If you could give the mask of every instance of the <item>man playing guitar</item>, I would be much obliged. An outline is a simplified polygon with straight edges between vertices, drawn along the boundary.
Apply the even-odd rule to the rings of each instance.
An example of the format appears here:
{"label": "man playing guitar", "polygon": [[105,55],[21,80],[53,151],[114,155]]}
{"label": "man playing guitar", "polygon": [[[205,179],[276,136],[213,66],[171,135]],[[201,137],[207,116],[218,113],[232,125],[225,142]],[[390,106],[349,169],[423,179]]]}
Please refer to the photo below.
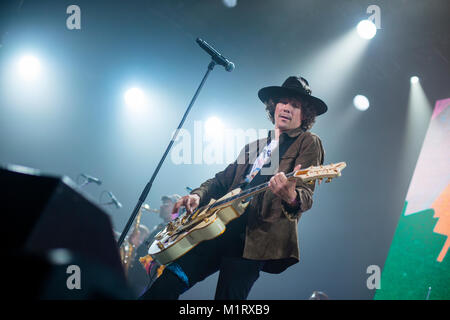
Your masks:
{"label": "man playing guitar", "polygon": [[[299,261],[299,247],[297,231],[297,224],[302,214],[312,207],[314,183],[308,184],[300,180],[292,181],[287,179],[285,173],[312,166],[322,165],[324,160],[324,151],[320,138],[309,131],[314,123],[317,116],[326,112],[328,108],[323,101],[311,95],[309,84],[304,78],[291,76],[280,86],[265,87],[258,92],[258,96],[266,106],[266,110],[274,126],[268,138],[259,140],[246,145],[236,161],[181,199],[175,205],[173,211],[177,212],[180,207],[184,205],[189,215],[197,208],[206,204],[212,199],[218,199],[230,191],[238,187],[245,189],[269,181],[269,189],[252,197],[244,213],[238,218],[230,222],[222,235],[210,240],[202,242],[173,262],[167,265],[162,274],[141,297],[141,299],[178,299],[179,295],[218,270],[219,278],[214,299],[223,300],[228,299],[245,300],[261,271],[272,273],[280,273]],[[276,160],[275,170],[269,174],[263,169],[269,169]]]}

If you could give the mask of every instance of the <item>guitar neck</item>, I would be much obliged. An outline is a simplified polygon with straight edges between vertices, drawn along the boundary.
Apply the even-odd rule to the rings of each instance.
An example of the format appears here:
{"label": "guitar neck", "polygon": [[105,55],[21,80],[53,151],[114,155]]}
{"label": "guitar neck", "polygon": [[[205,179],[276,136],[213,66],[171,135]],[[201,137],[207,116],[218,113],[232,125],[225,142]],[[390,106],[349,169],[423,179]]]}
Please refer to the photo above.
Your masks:
{"label": "guitar neck", "polygon": [[[340,176],[342,171],[346,166],[346,162],[339,162],[341,163],[327,165],[323,166],[313,166],[286,174],[287,180],[300,179],[305,182],[309,182],[318,179],[328,179],[324,182],[330,182],[332,178]],[[213,203],[208,207],[213,208],[222,206],[230,202],[235,201],[239,199],[244,199],[265,191],[268,187],[269,183],[267,182],[251,188],[250,188],[239,193],[235,195]]]}

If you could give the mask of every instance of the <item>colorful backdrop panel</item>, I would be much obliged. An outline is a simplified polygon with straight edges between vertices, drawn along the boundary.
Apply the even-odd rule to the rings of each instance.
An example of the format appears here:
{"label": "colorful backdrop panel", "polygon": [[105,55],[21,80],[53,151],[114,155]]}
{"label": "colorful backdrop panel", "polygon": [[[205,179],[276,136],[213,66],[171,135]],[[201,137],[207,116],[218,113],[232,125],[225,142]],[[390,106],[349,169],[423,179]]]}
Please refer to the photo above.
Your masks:
{"label": "colorful backdrop panel", "polygon": [[450,238],[450,98],[437,101],[434,110],[408,191],[404,207],[383,270],[381,280],[381,288],[375,293],[375,299],[450,299],[450,256],[449,252]]}

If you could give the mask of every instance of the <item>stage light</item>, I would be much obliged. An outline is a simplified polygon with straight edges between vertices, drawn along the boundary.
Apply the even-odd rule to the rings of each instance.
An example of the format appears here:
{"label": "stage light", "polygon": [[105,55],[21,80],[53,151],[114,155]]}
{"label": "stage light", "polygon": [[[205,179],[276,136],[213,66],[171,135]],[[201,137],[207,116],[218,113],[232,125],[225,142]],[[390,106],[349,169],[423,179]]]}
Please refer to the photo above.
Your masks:
{"label": "stage light", "polygon": [[422,87],[420,79],[416,76],[412,76],[410,79],[408,106],[407,111],[405,116],[406,120],[404,139],[401,144],[403,149],[401,153],[405,157],[402,161],[408,161],[412,156],[417,157],[416,152],[419,152],[421,143],[420,142],[424,139],[432,114],[432,106],[423,88]]}
{"label": "stage light", "polygon": [[237,0],[222,0],[222,1],[226,7],[227,7],[231,8],[236,6],[237,4]]}
{"label": "stage light", "polygon": [[368,109],[370,105],[369,101],[366,96],[360,95],[356,95],[353,100],[353,103],[356,108],[361,111],[364,111]]}
{"label": "stage light", "polygon": [[126,91],[124,96],[125,102],[129,107],[134,108],[139,108],[143,106],[145,102],[145,96],[142,90],[138,88],[134,87]]}
{"label": "stage light", "polygon": [[[313,88],[313,92],[326,90],[328,99],[340,99],[342,92],[346,90],[349,82],[353,76],[359,72],[365,52],[370,44],[370,41],[361,40],[355,27],[351,27],[347,32],[329,42],[325,42],[323,48],[313,51],[311,55],[298,59],[298,63],[295,69],[302,70],[303,74],[311,75],[307,79]],[[339,81],[334,80],[339,77]]]}
{"label": "stage light", "polygon": [[361,20],[357,26],[357,31],[360,37],[366,39],[372,39],[375,35],[377,31],[377,29],[375,25],[372,21],[366,20]]}
{"label": "stage light", "polygon": [[222,137],[224,132],[224,126],[220,119],[216,117],[211,117],[206,120],[204,127],[205,129],[205,136],[209,139],[216,139]]}
{"label": "stage light", "polygon": [[419,82],[419,78],[416,76],[412,76],[410,79],[410,83],[413,84],[414,84]]}
{"label": "stage light", "polygon": [[22,78],[29,80],[31,80],[36,79],[38,75],[39,75],[41,70],[41,66],[39,60],[35,57],[31,55],[26,55],[21,58],[18,63],[18,70]]}

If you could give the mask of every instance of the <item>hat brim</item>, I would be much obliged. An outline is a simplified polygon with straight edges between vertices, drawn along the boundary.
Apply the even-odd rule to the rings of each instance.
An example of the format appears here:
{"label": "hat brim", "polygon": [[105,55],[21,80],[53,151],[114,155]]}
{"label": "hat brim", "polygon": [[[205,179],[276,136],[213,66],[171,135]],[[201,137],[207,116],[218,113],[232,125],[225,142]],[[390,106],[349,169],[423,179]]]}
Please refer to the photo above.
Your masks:
{"label": "hat brim", "polygon": [[328,109],[327,105],[320,99],[316,97],[300,92],[297,90],[289,88],[276,86],[271,86],[260,89],[258,93],[258,96],[263,103],[266,103],[269,99],[287,97],[300,97],[301,99],[305,99],[311,103],[315,110],[318,115],[324,114]]}

